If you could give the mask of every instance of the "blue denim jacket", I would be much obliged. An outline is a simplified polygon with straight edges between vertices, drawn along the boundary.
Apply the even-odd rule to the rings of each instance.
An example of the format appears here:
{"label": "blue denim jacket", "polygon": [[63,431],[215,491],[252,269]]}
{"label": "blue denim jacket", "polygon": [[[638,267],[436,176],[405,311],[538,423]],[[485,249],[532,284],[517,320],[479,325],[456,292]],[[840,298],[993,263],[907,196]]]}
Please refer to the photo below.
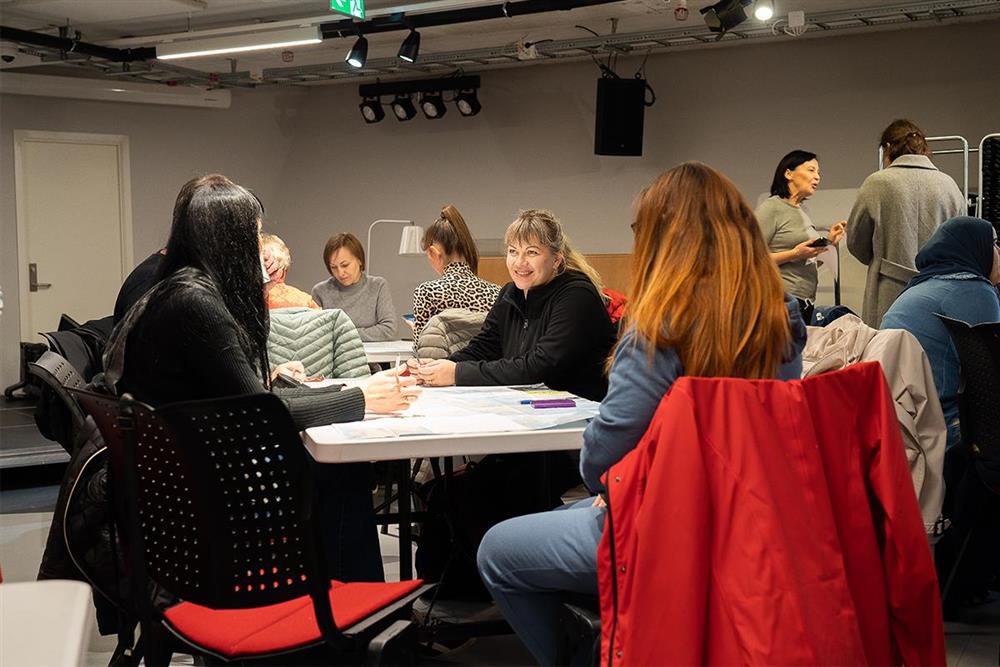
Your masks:
{"label": "blue denim jacket", "polygon": [[996,289],[986,280],[970,271],[931,278],[904,291],[887,311],[880,325],[880,329],[904,329],[915,336],[928,356],[935,384],[948,429],[947,447],[951,448],[960,441],[959,416],[957,397],[960,381],[960,363],[954,346],[943,323],[936,317],[936,313],[974,325],[982,323],[1000,321],[1000,302]]}
{"label": "blue denim jacket", "polygon": [[[616,350],[610,373],[608,393],[601,403],[598,416],[593,419],[585,431],[580,463],[581,474],[586,485],[593,493],[605,491],[600,477],[634,448],[647,429],[662,398],[678,377],[684,375],[679,358],[673,348],[659,348],[655,351],[651,365],[646,345],[635,339],[634,330],[630,328],[624,335]],[[796,299],[786,295],[785,300],[792,332],[792,348],[788,358],[779,369],[778,380],[799,379],[802,371],[801,353],[806,342],[806,331]]]}

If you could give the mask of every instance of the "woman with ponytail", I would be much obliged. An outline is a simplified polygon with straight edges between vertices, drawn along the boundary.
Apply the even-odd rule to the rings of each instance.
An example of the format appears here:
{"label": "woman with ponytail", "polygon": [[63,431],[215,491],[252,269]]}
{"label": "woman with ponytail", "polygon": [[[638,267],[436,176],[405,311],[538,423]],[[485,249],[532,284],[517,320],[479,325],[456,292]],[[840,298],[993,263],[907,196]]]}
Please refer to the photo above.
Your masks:
{"label": "woman with ponytail", "polygon": [[422,247],[433,269],[441,277],[418,285],[413,295],[413,331],[415,344],[429,319],[446,309],[453,308],[465,309],[475,312],[489,312],[500,293],[500,287],[477,276],[479,255],[475,243],[462,215],[454,206],[449,204],[443,207],[437,220],[425,230]]}
{"label": "woman with ponytail", "polygon": [[572,249],[558,219],[550,211],[534,209],[521,212],[506,231],[507,267],[512,281],[501,290],[480,331],[465,348],[446,359],[427,361],[420,366],[418,373],[425,384],[432,386],[465,385],[511,385],[543,383],[554,389],[564,390],[592,400],[601,400],[607,391],[604,362],[616,338],[616,328],[612,324],[600,292],[602,285],[598,274],[579,253]]}
{"label": "woman with ponytail", "polygon": [[[599,478],[636,446],[648,427],[663,396],[679,376],[794,379],[799,376],[805,333],[796,299],[784,295],[781,280],[751,208],[728,179],[701,163],[685,163],[661,175],[639,198],[634,220],[633,274],[623,336],[613,354],[607,395],[585,432],[580,467],[585,484],[596,495],[605,490]],[[606,508],[600,494],[558,510],[514,518],[496,525],[485,535],[478,552],[479,573],[507,620],[541,665],[555,663],[557,630],[564,591],[597,595],[597,548],[604,526]]]}

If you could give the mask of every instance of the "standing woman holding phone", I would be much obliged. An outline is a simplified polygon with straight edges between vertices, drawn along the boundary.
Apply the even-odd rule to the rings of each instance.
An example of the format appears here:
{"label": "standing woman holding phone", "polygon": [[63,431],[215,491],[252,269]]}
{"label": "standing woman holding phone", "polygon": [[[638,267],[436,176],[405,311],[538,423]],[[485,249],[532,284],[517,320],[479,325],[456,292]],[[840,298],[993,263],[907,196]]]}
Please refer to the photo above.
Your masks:
{"label": "standing woman holding phone", "polygon": [[817,264],[813,260],[831,244],[837,244],[845,234],[846,221],[840,221],[831,227],[827,241],[823,241],[801,204],[817,191],[820,180],[820,170],[816,154],[802,150],[793,150],[782,158],[775,171],[770,190],[771,196],[761,203],[755,213],[772,258],[778,266],[785,291],[798,300],[803,319],[807,325],[811,320],[818,283]]}

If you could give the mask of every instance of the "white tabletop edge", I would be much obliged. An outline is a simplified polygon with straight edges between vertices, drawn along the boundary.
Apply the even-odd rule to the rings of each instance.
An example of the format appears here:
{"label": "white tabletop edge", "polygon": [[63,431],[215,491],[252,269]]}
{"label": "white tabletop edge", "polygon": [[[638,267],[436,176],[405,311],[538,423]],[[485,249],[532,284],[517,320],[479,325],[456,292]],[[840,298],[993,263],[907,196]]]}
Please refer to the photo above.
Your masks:
{"label": "white tabletop edge", "polygon": [[315,442],[306,429],[303,439],[308,452],[318,463],[341,463],[404,459],[418,457],[429,457],[564,450],[576,450],[582,448],[584,425],[528,431],[453,434],[443,435],[436,434],[365,440],[346,443],[342,442]]}

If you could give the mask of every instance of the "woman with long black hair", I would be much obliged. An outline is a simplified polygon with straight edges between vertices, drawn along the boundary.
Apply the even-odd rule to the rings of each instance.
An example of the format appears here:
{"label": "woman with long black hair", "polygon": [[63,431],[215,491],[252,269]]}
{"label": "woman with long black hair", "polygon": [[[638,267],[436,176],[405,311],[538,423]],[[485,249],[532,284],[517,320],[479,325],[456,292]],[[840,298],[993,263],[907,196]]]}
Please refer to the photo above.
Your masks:
{"label": "woman with long black hair", "polygon": [[[269,324],[259,250],[262,209],[254,194],[217,173],[185,183],[176,201],[169,241],[158,273],[159,282],[136,303],[113,332],[106,358],[109,384],[153,406],[179,401],[257,393],[269,390],[271,377],[266,348]],[[368,463],[317,467],[318,489],[323,520],[336,531],[336,539],[329,539],[331,575],[342,580],[381,580],[383,576],[371,498],[372,473]],[[322,389],[272,389],[284,400],[298,428],[363,419],[365,411],[388,412],[405,408],[415,395],[414,378],[396,377],[394,370],[374,376],[364,386],[341,390],[339,386]]]}

